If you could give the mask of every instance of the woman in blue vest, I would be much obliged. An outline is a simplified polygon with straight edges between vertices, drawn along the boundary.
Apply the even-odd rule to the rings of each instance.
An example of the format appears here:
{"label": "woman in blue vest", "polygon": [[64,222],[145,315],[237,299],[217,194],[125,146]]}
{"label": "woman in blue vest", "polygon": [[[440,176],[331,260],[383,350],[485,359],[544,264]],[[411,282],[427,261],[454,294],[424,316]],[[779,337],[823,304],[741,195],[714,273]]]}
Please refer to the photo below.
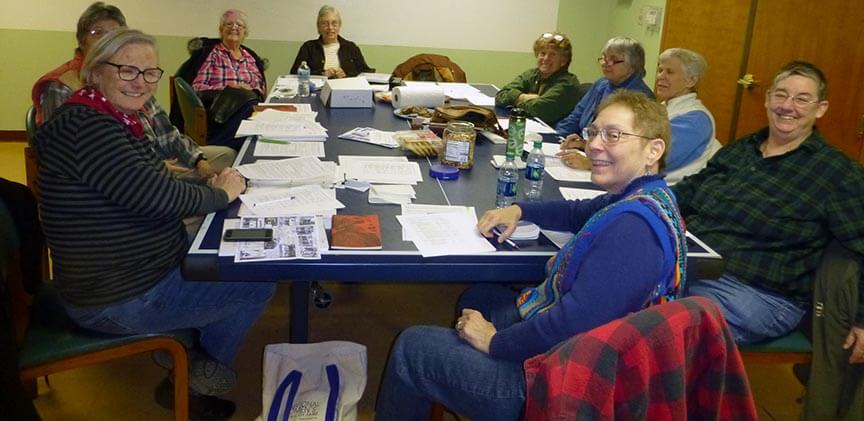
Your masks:
{"label": "woman in blue vest", "polygon": [[582,131],[592,165],[592,181],[609,192],[591,200],[521,203],[484,213],[478,224],[479,233],[491,237],[493,227],[503,227],[498,241],[505,241],[521,219],[530,220],[542,228],[573,231],[576,235],[547,263],[546,278],[537,286],[518,293],[502,286],[479,286],[468,289],[460,299],[455,328],[416,326],[405,330],[394,343],[375,409],[378,420],[427,418],[432,403],[437,401],[473,420],[514,420],[520,417],[526,393],[522,363],[529,357],[543,353],[564,340],[655,303],[675,298],[686,271],[686,245],[683,222],[674,197],[660,174],[671,134],[665,107],[643,95],[624,90],[610,96],[600,104],[597,119]]}

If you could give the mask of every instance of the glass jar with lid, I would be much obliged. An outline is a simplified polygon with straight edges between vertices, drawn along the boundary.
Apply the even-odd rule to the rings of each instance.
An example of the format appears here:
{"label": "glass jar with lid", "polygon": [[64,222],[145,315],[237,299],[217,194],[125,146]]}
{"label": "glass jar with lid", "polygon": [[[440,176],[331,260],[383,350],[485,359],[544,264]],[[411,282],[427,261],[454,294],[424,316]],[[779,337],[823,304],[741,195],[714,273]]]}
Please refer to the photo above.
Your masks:
{"label": "glass jar with lid", "polygon": [[476,138],[476,132],[472,123],[463,121],[452,121],[445,127],[443,138],[444,143],[439,160],[442,164],[450,165],[460,169],[471,169],[474,163],[474,153]]}

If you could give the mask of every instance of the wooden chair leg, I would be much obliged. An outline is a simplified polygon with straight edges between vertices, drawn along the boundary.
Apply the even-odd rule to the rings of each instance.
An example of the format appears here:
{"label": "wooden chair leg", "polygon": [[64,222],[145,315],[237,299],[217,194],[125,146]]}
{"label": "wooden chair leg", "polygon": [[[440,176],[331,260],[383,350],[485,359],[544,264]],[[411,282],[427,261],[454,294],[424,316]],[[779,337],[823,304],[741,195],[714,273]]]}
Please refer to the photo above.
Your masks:
{"label": "wooden chair leg", "polygon": [[444,407],[441,403],[435,402],[432,406],[430,416],[430,421],[443,421],[444,411]]}
{"label": "wooden chair leg", "polygon": [[38,396],[38,386],[37,379],[29,379],[23,380],[22,378],[21,382],[23,390],[26,396],[32,399],[36,399]]}

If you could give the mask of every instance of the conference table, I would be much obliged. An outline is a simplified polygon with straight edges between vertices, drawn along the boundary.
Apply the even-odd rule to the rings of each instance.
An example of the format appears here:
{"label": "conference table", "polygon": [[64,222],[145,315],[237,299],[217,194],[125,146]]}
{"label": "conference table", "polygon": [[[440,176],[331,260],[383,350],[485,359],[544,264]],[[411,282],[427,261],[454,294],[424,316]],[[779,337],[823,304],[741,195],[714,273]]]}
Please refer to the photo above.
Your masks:
{"label": "conference table", "polygon": [[[232,257],[217,256],[224,219],[237,217],[240,201],[235,201],[228,209],[207,215],[182,264],[182,271],[185,279],[201,281],[291,282],[290,321],[290,342],[304,343],[308,337],[308,317],[311,283],[319,281],[443,283],[470,283],[493,282],[531,283],[543,280],[545,263],[559,248],[542,235],[536,240],[517,242],[518,250],[507,244],[495,244],[496,252],[432,257],[423,257],[412,242],[403,241],[401,226],[395,217],[401,213],[400,205],[368,204],[366,192],[337,188],[336,197],[347,207],[339,210],[339,214],[375,214],[379,216],[382,238],[382,250],[322,250],[321,260],[268,261],[235,263]],[[461,171],[458,179],[441,181],[429,176],[429,167],[437,163],[437,158],[408,158],[418,163],[424,178],[415,187],[417,204],[474,206],[478,216],[495,206],[497,171],[490,163],[493,154],[504,155],[505,144],[494,144],[478,133],[473,168]],[[328,129],[324,161],[337,161],[340,155],[402,156],[404,151],[349,140],[339,139],[339,135],[357,127],[371,127],[386,131],[409,130],[409,121],[395,116],[390,103],[377,103],[371,108],[329,108],[322,105],[316,95],[305,98],[294,98],[293,102],[310,104],[318,113],[317,120]],[[558,186],[597,188],[589,183],[559,183],[547,174],[544,178],[542,197],[546,200],[563,199]],[[237,164],[254,163],[253,151],[258,139],[249,137],[238,154]],[[701,244],[690,242],[690,263],[707,255]],[[473,85],[489,96],[498,90],[492,85]],[[549,135],[544,141],[556,142],[557,138]],[[507,110],[497,109],[498,115],[508,115]]]}

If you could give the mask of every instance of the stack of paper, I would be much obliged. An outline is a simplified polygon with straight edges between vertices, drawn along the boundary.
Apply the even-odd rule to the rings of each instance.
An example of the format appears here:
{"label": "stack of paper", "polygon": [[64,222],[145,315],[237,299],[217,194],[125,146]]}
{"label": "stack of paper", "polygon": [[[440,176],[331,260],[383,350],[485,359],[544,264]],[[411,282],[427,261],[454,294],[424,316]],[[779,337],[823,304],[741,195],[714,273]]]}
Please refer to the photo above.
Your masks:
{"label": "stack of paper", "polygon": [[391,75],[390,73],[368,73],[364,72],[359,74],[358,76],[366,79],[368,83],[373,84],[371,83],[380,84],[388,84],[390,79]]}
{"label": "stack of paper", "polygon": [[287,140],[294,141],[320,141],[322,142],[327,140],[327,132],[325,128],[316,122],[303,119],[294,119],[285,121],[272,121],[246,120],[242,121],[236,133],[235,137],[242,137],[256,135],[271,139]]}
{"label": "stack of paper", "polygon": [[[401,215],[423,215],[445,213],[463,213],[472,220],[473,225],[476,226],[477,222],[476,212],[474,207],[449,205],[439,205],[417,204],[406,203],[401,205]],[[410,240],[406,231],[403,227],[403,241],[410,241]]]}
{"label": "stack of paper", "polygon": [[[506,159],[505,155],[494,155],[490,161],[494,168],[500,168],[504,163]],[[526,163],[519,157],[515,157],[514,161],[518,169],[526,169]]]}
{"label": "stack of paper", "polygon": [[270,185],[293,186],[309,184],[333,184],[336,179],[336,165],[331,162],[322,162],[318,158],[309,156],[276,160],[264,160],[249,164],[238,166],[237,170],[254,184],[261,185]]}
{"label": "stack of paper", "polygon": [[341,155],[339,159],[339,169],[345,179],[359,180],[381,184],[415,184],[422,181],[422,174],[418,163],[408,161],[406,157],[356,156]]}
{"label": "stack of paper", "polygon": [[254,157],[297,157],[302,156],[325,157],[325,150],[323,142],[295,142],[283,140],[261,138],[255,143]]}
{"label": "stack of paper", "polygon": [[474,218],[460,211],[456,212],[424,214],[398,215],[397,219],[402,225],[403,231],[409,240],[413,242],[423,257],[429,257],[447,255],[458,255],[493,252],[497,249],[476,230],[476,215]]}
{"label": "stack of paper", "polygon": [[222,241],[220,245],[219,256],[234,256],[234,262],[245,262],[279,260],[310,259],[321,259],[321,250],[325,250],[329,247],[326,234],[320,217],[313,215],[292,215],[290,216],[265,216],[243,217],[239,220],[226,219],[223,228],[223,236],[225,229],[240,228],[271,228],[273,232],[273,240],[266,242],[247,242],[231,243]]}
{"label": "stack of paper", "polygon": [[563,187],[559,187],[559,191],[566,200],[577,200],[592,199],[596,197],[606,193],[606,192],[602,190],[598,190],[577,188]]}
{"label": "stack of paper", "polygon": [[337,136],[342,139],[351,140],[372,144],[389,148],[396,148],[400,146],[393,136],[395,132],[378,130],[373,128],[365,127],[359,127]]}
{"label": "stack of paper", "polygon": [[373,204],[402,204],[409,203],[417,197],[414,189],[411,185],[403,184],[375,184],[370,187],[368,198],[368,203]]}
{"label": "stack of paper", "polygon": [[572,168],[563,163],[561,159],[556,158],[554,159],[546,159],[545,171],[556,180],[560,181],[583,182],[591,182],[591,170],[580,170]]}
{"label": "stack of paper", "polygon": [[328,214],[337,209],[345,208],[343,204],[336,199],[335,190],[317,185],[305,185],[296,187],[273,189],[248,193],[240,195],[241,202],[256,215],[279,215],[302,214]]}
{"label": "stack of paper", "polygon": [[539,226],[528,221],[520,220],[515,231],[511,234],[510,239],[519,241],[520,240],[534,240],[538,239],[540,234],[540,230]]}

